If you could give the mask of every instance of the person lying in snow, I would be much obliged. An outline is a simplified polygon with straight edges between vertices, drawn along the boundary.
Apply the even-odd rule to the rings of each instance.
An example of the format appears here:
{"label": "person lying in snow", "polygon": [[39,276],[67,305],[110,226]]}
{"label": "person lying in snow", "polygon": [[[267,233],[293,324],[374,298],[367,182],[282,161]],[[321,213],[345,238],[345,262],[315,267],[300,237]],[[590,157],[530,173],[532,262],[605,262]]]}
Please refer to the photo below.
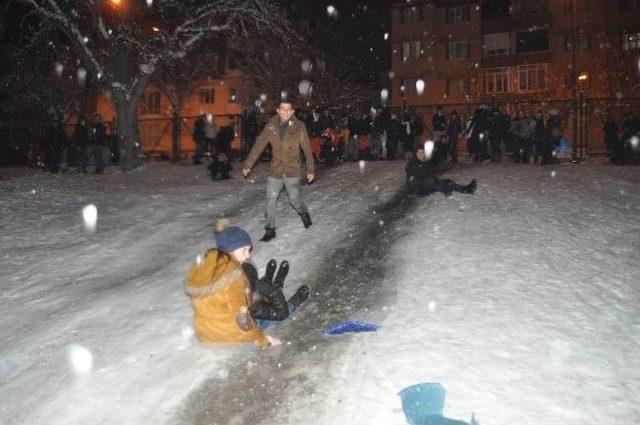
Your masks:
{"label": "person lying in snow", "polygon": [[[252,244],[250,236],[241,228],[229,225],[229,221],[225,219],[216,221],[215,230],[216,248],[211,249],[189,269],[185,284],[185,290],[191,298],[194,316],[194,329],[197,336],[202,342],[253,342],[261,346],[280,345],[281,341],[264,333],[254,319],[283,320],[302,302],[309,297],[309,288],[304,284],[286,304],[282,290],[282,285],[288,271],[288,263],[283,262],[274,280],[275,260],[271,260],[264,278],[258,279],[254,268],[248,266],[247,262],[251,256]],[[248,269],[250,276],[245,273]],[[253,279],[254,286],[250,285]]]}
{"label": "person lying in snow", "polygon": [[427,156],[424,146],[418,147],[414,158],[410,159],[405,169],[406,174],[407,187],[410,193],[415,193],[421,196],[426,196],[436,192],[441,192],[446,196],[451,196],[454,191],[467,194],[474,194],[477,184],[476,179],[473,179],[471,183],[465,186],[459,185],[449,179],[438,179],[435,174],[439,171],[436,159],[432,158],[433,150],[433,142],[427,144],[430,151]]}

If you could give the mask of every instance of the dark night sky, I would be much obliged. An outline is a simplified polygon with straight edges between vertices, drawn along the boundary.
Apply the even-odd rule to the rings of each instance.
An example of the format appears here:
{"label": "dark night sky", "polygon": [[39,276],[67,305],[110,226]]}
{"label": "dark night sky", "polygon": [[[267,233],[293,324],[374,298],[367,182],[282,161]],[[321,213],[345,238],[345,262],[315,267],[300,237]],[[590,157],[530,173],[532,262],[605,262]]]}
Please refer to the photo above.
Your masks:
{"label": "dark night sky", "polygon": [[[312,40],[314,46],[330,53],[345,61],[345,65],[358,72],[359,80],[365,83],[377,83],[386,76],[389,70],[389,55],[388,42],[383,35],[390,31],[389,12],[390,0],[280,0],[293,11],[292,16],[294,26],[298,26],[303,21],[308,21],[315,36]],[[3,18],[0,22],[6,31],[0,31],[0,37],[4,42],[17,43],[20,36],[19,19],[15,19],[25,12],[23,7],[12,7],[9,12],[2,10]],[[336,13],[332,17],[328,11],[328,6],[334,6]]]}
{"label": "dark night sky", "polygon": [[[300,18],[309,20],[314,25],[321,27],[321,32],[329,33],[330,37],[320,37],[311,41],[318,47],[333,52],[356,68],[361,74],[364,81],[375,82],[380,75],[387,75],[389,68],[389,41],[384,38],[385,33],[390,32],[389,8],[390,0],[371,0],[367,1],[347,0],[290,0],[291,6]],[[337,13],[332,17],[327,10],[328,6],[333,6]]]}

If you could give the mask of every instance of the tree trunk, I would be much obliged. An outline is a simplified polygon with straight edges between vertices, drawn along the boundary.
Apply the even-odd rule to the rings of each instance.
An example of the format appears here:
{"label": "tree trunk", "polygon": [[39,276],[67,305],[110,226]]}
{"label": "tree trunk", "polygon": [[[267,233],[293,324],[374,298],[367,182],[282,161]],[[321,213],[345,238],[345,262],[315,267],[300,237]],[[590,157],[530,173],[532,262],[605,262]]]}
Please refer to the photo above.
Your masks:
{"label": "tree trunk", "polygon": [[171,160],[175,163],[180,162],[181,158],[180,138],[181,130],[181,118],[179,112],[174,112],[172,122],[172,151]]}
{"label": "tree trunk", "polygon": [[141,165],[143,161],[142,148],[138,128],[137,110],[138,104],[138,99],[127,99],[114,97],[116,109],[116,126],[118,137],[118,146],[120,153],[121,166],[126,170],[131,170]]}

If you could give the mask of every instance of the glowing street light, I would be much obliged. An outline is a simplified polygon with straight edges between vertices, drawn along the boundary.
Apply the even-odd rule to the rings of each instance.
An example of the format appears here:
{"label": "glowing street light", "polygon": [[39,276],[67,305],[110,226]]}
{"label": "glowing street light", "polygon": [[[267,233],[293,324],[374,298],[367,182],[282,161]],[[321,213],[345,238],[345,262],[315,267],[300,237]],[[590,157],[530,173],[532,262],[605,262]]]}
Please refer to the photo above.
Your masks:
{"label": "glowing street light", "polygon": [[115,7],[118,7],[122,5],[123,1],[121,0],[109,0],[111,4]]}
{"label": "glowing street light", "polygon": [[161,31],[159,27],[155,26],[152,26],[152,31],[155,32],[159,32]]}

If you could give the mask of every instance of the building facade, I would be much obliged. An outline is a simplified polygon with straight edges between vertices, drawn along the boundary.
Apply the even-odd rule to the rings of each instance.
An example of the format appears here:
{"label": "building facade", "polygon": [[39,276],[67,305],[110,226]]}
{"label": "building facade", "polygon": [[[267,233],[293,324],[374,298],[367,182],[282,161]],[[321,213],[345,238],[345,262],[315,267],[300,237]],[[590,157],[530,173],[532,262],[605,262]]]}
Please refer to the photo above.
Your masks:
{"label": "building facade", "polygon": [[412,107],[429,117],[436,105],[442,104],[448,111],[454,108],[463,113],[469,113],[480,103],[489,103],[513,113],[518,109],[547,111],[551,109],[559,109],[565,122],[566,132],[572,139],[575,127],[588,151],[602,151],[601,122],[609,111],[619,114],[640,106],[640,0],[516,0],[424,1],[412,0],[395,3],[391,8],[392,30],[391,34],[392,102],[397,109]]}
{"label": "building facade", "polygon": [[[184,158],[190,157],[195,151],[195,143],[193,138],[194,121],[202,114],[219,126],[233,125],[236,136],[232,144],[232,150],[240,150],[241,136],[241,117],[244,110],[255,106],[256,91],[254,83],[241,72],[228,55],[210,57],[202,59],[211,66],[201,66],[202,70],[192,74],[186,82],[183,76],[175,81],[170,78],[166,81],[152,81],[144,90],[138,109],[138,127],[143,151],[148,155],[154,157],[171,157],[176,150]],[[108,94],[103,92],[95,98],[95,111],[101,114],[104,121],[115,122],[115,107]],[[173,145],[175,137],[174,131],[178,134],[179,145],[175,151]],[[173,114],[176,113],[180,122],[177,126]]]}

